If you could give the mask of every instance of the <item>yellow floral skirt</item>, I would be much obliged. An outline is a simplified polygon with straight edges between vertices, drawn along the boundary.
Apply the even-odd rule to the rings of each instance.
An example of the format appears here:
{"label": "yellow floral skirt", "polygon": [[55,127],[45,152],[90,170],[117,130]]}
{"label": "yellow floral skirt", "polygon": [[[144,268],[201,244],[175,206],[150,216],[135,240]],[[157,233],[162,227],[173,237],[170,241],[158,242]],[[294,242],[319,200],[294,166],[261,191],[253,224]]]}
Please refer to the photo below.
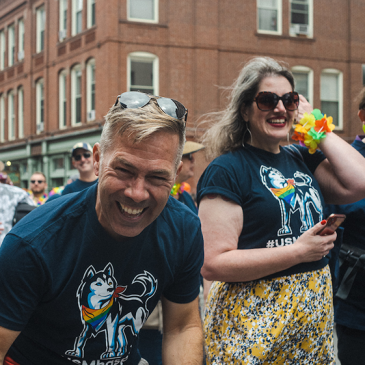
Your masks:
{"label": "yellow floral skirt", "polygon": [[232,283],[214,282],[209,293],[205,314],[205,336],[206,364],[247,364],[251,365],[266,364],[335,364],[335,358],[333,344],[333,312],[331,274],[327,266],[321,270],[303,273],[267,280],[261,280],[244,283]]}

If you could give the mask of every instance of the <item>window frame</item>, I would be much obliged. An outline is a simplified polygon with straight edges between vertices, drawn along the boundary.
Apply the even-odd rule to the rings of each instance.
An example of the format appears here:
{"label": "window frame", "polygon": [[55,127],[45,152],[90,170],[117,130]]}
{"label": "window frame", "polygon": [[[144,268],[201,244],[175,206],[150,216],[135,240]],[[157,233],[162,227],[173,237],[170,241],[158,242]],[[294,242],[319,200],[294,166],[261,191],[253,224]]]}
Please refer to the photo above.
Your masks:
{"label": "window frame", "polygon": [[313,104],[313,98],[314,78],[314,74],[312,69],[306,66],[302,66],[298,65],[297,66],[293,66],[291,69],[292,73],[296,73],[307,74],[308,78],[308,101],[312,106]]}
{"label": "window frame", "polygon": [[37,19],[36,24],[37,29],[36,34],[36,53],[39,53],[43,51],[45,46],[44,41],[45,43],[45,29],[46,17],[45,10],[45,6],[44,4],[39,7],[36,10],[37,17],[35,18]]}
{"label": "window frame", "polygon": [[4,92],[0,94],[0,142],[5,142],[5,102],[5,94]]}
{"label": "window frame", "polygon": [[24,90],[23,86],[19,86],[18,89],[17,93],[18,99],[18,138],[23,138],[24,136]]}
{"label": "window frame", "polygon": [[127,90],[131,91],[130,90],[131,86],[133,86],[131,83],[131,72],[132,68],[131,64],[133,60],[137,60],[137,61],[141,60],[143,62],[148,60],[152,62],[152,70],[153,74],[152,83],[153,94],[158,96],[159,92],[159,57],[154,54],[146,52],[133,52],[129,54],[128,53],[127,68]]}
{"label": "window frame", "polygon": [[59,74],[59,129],[63,129],[67,128],[67,72],[64,68]]}
{"label": "window frame", "polygon": [[7,96],[8,104],[8,140],[10,141],[15,140],[15,105],[14,90],[12,89],[8,92]]}
{"label": "window frame", "polygon": [[96,1],[94,0],[87,0],[87,28],[89,28],[93,27],[96,23],[96,13],[95,9],[96,5],[95,6]]}
{"label": "window frame", "polygon": [[362,64],[362,84],[364,88],[365,86],[365,64]]}
{"label": "window frame", "polygon": [[45,79],[41,78],[37,80],[36,85],[36,134],[39,134],[44,131],[44,123],[45,119],[44,106],[44,80]]}
{"label": "window frame", "polygon": [[[89,60],[88,61],[86,67],[86,105],[87,117],[87,121],[90,121],[95,120],[95,90],[96,92],[95,83],[95,59],[93,58]],[[90,116],[89,113],[93,113],[93,117]]]}
{"label": "window frame", "polygon": [[12,67],[15,63],[15,25],[13,22],[12,24],[8,26],[7,32],[8,44],[8,67]]}
{"label": "window frame", "polygon": [[133,21],[151,23],[158,23],[159,21],[159,0],[150,0],[153,1],[154,17],[154,19],[149,19],[137,18],[131,17],[130,13],[131,9],[130,0],[127,0],[127,20],[129,21]]}
{"label": "window frame", "polygon": [[17,56],[18,62],[21,62],[24,58],[24,54],[25,36],[24,19],[22,18],[21,17],[18,21],[18,52]]}
{"label": "window frame", "polygon": [[261,34],[263,34],[282,35],[282,0],[276,0],[277,2],[277,22],[278,26],[277,27],[277,31],[268,30],[264,30],[259,28],[259,18],[260,20],[259,13],[259,9],[264,9],[266,8],[259,7],[259,4],[260,0],[256,0],[257,18],[257,32]]}
{"label": "window frame", "polygon": [[68,13],[68,0],[59,0],[59,34],[58,38],[61,43],[67,36]]}
{"label": "window frame", "polygon": [[[343,130],[343,74],[340,70],[329,68],[321,70],[321,74],[320,81],[321,85],[320,94],[320,101],[322,105],[322,101],[327,101],[322,99],[322,75],[325,74],[333,74],[337,75],[338,79],[338,111],[339,115],[338,122],[338,126],[335,127],[336,130]],[[321,110],[323,114],[324,113],[326,112]]]}
{"label": "window frame", "polygon": [[[307,0],[308,2],[308,32],[305,37],[312,38],[313,38],[313,0]],[[296,24],[291,22],[291,17],[292,11],[291,9],[293,1],[298,1],[296,0],[290,0],[289,3],[289,35],[294,37],[298,37],[302,35],[301,34],[295,32],[294,28]]]}
{"label": "window frame", "polygon": [[[83,0],[72,0],[72,21],[71,28],[72,28],[71,32],[72,36],[74,36],[81,33],[83,30]],[[81,21],[80,25],[80,29],[78,32],[78,14],[81,13],[81,17],[80,15]],[[78,5],[80,5],[81,3],[81,9],[79,9]]]}
{"label": "window frame", "polygon": [[5,69],[6,51],[6,45],[5,30],[4,27],[1,31],[0,29],[0,70],[4,70]]}
{"label": "window frame", "polygon": [[[71,73],[71,125],[73,126],[77,126],[82,124],[82,104],[83,100],[82,85],[83,80],[82,69],[81,64],[77,64],[72,68]],[[79,101],[80,111],[80,121],[77,121],[77,99],[78,95],[80,98],[80,103]],[[78,71],[80,74],[80,94],[77,94],[77,85],[76,85],[78,74],[77,76]]]}

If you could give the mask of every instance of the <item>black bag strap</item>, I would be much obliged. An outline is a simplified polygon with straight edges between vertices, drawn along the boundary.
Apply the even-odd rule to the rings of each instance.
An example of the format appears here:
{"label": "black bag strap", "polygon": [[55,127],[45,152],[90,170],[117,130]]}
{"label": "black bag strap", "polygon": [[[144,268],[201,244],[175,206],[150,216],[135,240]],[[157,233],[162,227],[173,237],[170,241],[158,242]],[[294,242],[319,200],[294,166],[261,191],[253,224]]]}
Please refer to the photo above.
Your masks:
{"label": "black bag strap", "polygon": [[346,300],[350,292],[359,268],[365,268],[365,250],[363,250],[354,246],[343,244],[340,251],[339,260],[340,268],[346,261],[349,265],[339,286],[336,296],[341,299]]}
{"label": "black bag strap", "polygon": [[23,203],[22,202],[17,204],[13,218],[12,222],[13,226],[21,219],[30,212],[36,208],[37,208],[37,206],[29,205],[31,204]]}

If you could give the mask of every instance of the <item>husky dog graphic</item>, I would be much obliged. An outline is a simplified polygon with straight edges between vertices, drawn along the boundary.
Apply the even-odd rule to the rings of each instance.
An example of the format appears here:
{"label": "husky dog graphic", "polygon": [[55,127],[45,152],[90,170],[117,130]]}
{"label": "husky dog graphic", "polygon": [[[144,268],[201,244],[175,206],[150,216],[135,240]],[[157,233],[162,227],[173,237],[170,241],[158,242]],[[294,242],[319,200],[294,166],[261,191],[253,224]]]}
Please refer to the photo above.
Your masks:
{"label": "husky dog graphic", "polygon": [[322,219],[322,204],[317,190],[312,185],[312,178],[306,174],[296,171],[293,178],[287,179],[279,171],[274,168],[263,166],[260,169],[261,180],[266,187],[278,201],[280,206],[282,227],[278,231],[278,236],[287,235],[291,234],[292,232],[290,225],[291,214],[299,209],[302,225],[299,232],[304,232],[314,225],[314,221],[311,208],[318,213],[320,222]]}
{"label": "husky dog graphic", "polygon": [[[157,287],[157,280],[149,273],[145,271],[135,277],[130,287],[133,287],[133,292],[138,291],[139,294],[125,295],[127,286],[118,286],[114,274],[113,266],[109,263],[102,271],[96,272],[92,264],[86,271],[77,292],[78,299],[81,317],[84,327],[80,335],[75,340],[74,349],[66,352],[66,356],[70,356],[74,358],[82,358],[84,355],[84,349],[87,341],[91,336],[95,337],[99,332],[105,332],[106,351],[100,355],[101,359],[105,358],[120,357],[122,361],[127,359],[130,348],[130,342],[128,342],[128,335],[136,336],[149,314],[147,307],[148,300],[156,293]],[[140,304],[134,313],[124,313],[123,306],[123,301],[135,301]]]}

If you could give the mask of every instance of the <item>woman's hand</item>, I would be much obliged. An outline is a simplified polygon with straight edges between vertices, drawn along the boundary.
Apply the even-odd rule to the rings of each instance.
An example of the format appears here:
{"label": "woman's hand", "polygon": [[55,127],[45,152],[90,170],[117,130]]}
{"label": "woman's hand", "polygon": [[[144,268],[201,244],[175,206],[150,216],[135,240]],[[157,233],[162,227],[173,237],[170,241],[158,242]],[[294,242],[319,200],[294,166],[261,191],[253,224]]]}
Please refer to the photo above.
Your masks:
{"label": "woman's hand", "polygon": [[334,242],[337,236],[336,232],[330,235],[320,236],[319,233],[324,226],[327,221],[322,221],[301,235],[298,239],[293,245],[297,250],[299,257],[299,262],[310,262],[317,261],[328,254],[330,250],[334,247]]}
{"label": "woman's hand", "polygon": [[299,101],[299,106],[297,111],[296,120],[298,122],[302,119],[305,112],[307,113],[311,113],[313,109],[313,108],[309,102],[308,102],[304,96],[300,94],[299,97],[300,103]]}

